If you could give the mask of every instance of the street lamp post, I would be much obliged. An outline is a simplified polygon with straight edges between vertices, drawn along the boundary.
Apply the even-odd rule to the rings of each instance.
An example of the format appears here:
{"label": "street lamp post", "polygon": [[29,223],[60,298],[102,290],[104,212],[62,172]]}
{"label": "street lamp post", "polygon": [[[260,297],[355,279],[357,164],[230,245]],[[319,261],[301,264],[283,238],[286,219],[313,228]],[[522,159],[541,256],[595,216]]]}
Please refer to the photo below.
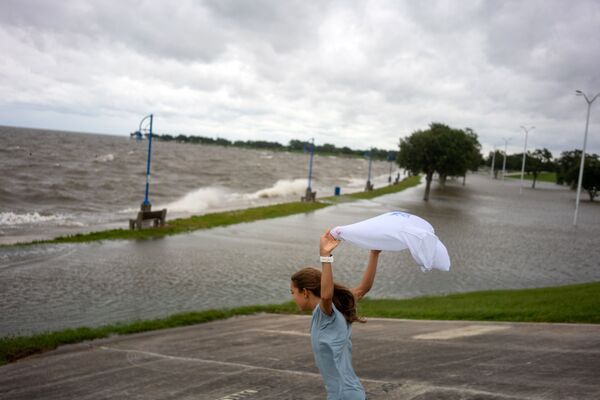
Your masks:
{"label": "street lamp post", "polygon": [[305,196],[301,197],[301,201],[312,202],[310,201],[315,201],[316,193],[312,191],[311,183],[312,177],[312,169],[314,153],[314,138],[311,138],[308,144],[310,147],[309,168],[308,175],[308,185],[306,189]]}
{"label": "street lamp post", "polygon": [[146,176],[145,197],[143,202],[141,206],[142,211],[150,211],[151,207],[151,203],[149,201],[149,187],[150,175],[151,159],[152,137],[153,118],[153,114],[150,114],[142,119],[139,125],[139,129],[137,133],[139,138],[142,134],[144,121],[149,120],[148,148],[147,165]]}
{"label": "street lamp post", "polygon": [[494,179],[495,160],[496,152],[496,147],[494,144],[493,149],[493,154],[491,168],[491,179]]}
{"label": "street lamp post", "polygon": [[371,176],[372,156],[372,149],[370,149],[368,153],[369,160],[368,171],[368,179],[366,183],[365,191],[371,191],[373,190],[373,186],[371,182]]}
{"label": "street lamp post", "polygon": [[395,159],[392,152],[389,152],[388,155],[388,160],[390,164],[390,168],[389,172],[388,183],[389,184],[391,185],[392,181],[391,175],[394,161]]}
{"label": "street lamp post", "polygon": [[522,194],[523,183],[524,177],[525,162],[526,156],[526,152],[528,136],[528,132],[536,128],[532,125],[529,129],[523,126],[520,127],[525,131],[525,138],[523,155],[522,164],[521,176],[520,187],[520,194]]}
{"label": "street lamp post", "polygon": [[[141,205],[141,209],[138,213],[137,218],[128,220],[130,229],[142,229],[146,221],[151,221],[154,227],[164,226],[166,219],[167,208],[157,211],[151,211],[151,204],[149,200],[149,187],[151,162],[152,140],[153,135],[152,131],[153,127],[153,113],[141,119],[139,126],[139,130],[131,135],[139,139],[143,137],[143,132],[148,130],[148,150],[146,174],[145,196],[142,204]],[[145,121],[148,121],[145,127],[144,126]]]}
{"label": "street lamp post", "polygon": [[308,191],[312,191],[311,185],[312,173],[312,169],[314,153],[314,138],[311,138],[309,143],[310,147],[309,169],[308,178],[308,185],[307,189]]}
{"label": "street lamp post", "polygon": [[586,124],[585,128],[583,148],[580,165],[579,173],[577,190],[575,211],[574,216],[573,225],[576,226],[577,222],[578,213],[579,205],[583,174],[584,166],[584,162],[587,140],[588,131],[590,115],[591,105],[600,94],[600,93],[596,94],[591,100],[587,97],[587,95],[580,90],[576,90],[576,95],[584,97],[588,105],[587,112]]}
{"label": "street lamp post", "polygon": [[506,169],[506,164],[507,148],[507,144],[510,139],[511,138],[503,138],[503,139],[505,143],[505,148],[503,158],[502,176],[502,180],[504,181]]}

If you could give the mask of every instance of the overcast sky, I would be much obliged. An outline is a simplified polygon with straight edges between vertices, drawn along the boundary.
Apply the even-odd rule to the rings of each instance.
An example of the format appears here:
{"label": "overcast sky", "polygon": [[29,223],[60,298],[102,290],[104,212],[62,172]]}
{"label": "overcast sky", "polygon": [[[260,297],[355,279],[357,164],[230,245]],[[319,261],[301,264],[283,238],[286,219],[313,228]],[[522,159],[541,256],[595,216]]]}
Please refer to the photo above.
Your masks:
{"label": "overcast sky", "polygon": [[[154,132],[192,134],[236,140],[272,140],[287,144],[289,140],[314,138],[318,144],[328,143],[355,148],[377,147],[396,150],[399,139],[436,121],[458,128],[471,127],[476,131],[486,152],[494,145],[504,147],[503,138],[510,138],[508,153],[522,151],[524,135],[520,125],[536,127],[529,135],[529,149],[547,147],[558,157],[560,151],[583,147],[587,102],[573,93],[578,88],[592,96],[600,91],[600,0],[484,1],[439,1],[181,0],[177,1],[79,0],[1,0],[0,5],[0,124],[128,135],[146,114],[155,113]],[[600,153],[600,99],[593,104],[587,151]]]}

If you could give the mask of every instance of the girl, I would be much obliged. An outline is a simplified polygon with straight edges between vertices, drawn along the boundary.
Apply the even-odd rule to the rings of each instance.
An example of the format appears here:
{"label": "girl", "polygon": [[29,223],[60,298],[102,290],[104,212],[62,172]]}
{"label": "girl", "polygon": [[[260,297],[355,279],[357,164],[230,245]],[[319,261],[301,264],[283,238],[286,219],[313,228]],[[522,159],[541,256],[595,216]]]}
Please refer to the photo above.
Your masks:
{"label": "girl", "polygon": [[334,282],[332,273],[333,251],[339,243],[327,231],[320,239],[320,251],[322,267],[322,272],[315,268],[310,267],[302,269],[292,276],[290,287],[293,298],[300,310],[307,311],[312,309],[311,332],[311,343],[316,363],[325,382],[328,400],[365,400],[365,392],[352,367],[352,345],[351,341],[352,323],[357,321],[362,323],[367,322],[357,316],[356,311],[356,301],[360,300],[372,287],[374,281],[380,250],[371,250],[368,264],[361,282],[357,288],[349,289]]}

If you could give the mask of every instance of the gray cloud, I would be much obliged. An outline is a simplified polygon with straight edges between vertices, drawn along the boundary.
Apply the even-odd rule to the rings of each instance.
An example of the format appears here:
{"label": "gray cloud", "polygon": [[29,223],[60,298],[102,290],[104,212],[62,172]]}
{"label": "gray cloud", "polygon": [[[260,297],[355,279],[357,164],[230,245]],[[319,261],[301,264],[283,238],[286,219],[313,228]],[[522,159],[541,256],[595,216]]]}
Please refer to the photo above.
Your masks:
{"label": "gray cloud", "polygon": [[[502,137],[513,137],[509,151],[521,151],[523,137],[519,125],[536,125],[530,139],[531,147],[547,147],[556,152],[581,146],[586,106],[583,100],[574,96],[574,89],[600,92],[600,48],[594,39],[600,18],[600,4],[596,1],[460,1],[274,1],[209,0],[205,1],[78,1],[8,0],[0,3],[0,91],[0,123],[124,134],[134,128],[140,116],[154,111],[160,130],[242,139],[258,138],[286,142],[293,138],[316,137],[317,141],[357,147],[376,146],[394,149],[399,138],[434,121],[475,129],[486,150],[503,143]],[[600,153],[599,113],[593,111],[588,149]]]}

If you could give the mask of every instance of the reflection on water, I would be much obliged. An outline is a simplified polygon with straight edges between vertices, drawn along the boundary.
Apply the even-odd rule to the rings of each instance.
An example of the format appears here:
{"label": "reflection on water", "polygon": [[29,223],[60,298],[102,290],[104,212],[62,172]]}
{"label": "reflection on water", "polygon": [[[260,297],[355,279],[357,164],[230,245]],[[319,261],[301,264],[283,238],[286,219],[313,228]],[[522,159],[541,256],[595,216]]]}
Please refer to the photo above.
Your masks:
{"label": "reflection on water", "polygon": [[[453,265],[449,273],[440,272],[422,273],[407,253],[382,253],[376,283],[369,296],[398,298],[486,289],[536,287],[594,281],[600,280],[600,204],[584,202],[580,209],[580,226],[572,228],[574,193],[551,185],[533,191],[528,189],[519,197],[518,182],[490,181],[487,177],[471,176],[464,187],[462,181],[450,182],[444,190],[434,187],[430,202],[422,202],[423,186],[371,200],[339,205],[307,214],[203,231],[151,241],[129,242],[124,241],[75,245],[36,246],[0,249],[0,335],[19,334],[164,316],[178,312],[262,303],[276,303],[289,300],[289,277],[297,268],[317,263],[319,235],[328,227],[350,223],[395,209],[411,212],[429,220],[448,249]],[[336,252],[335,278],[348,285],[357,284],[367,260],[367,252],[342,244]]]}

